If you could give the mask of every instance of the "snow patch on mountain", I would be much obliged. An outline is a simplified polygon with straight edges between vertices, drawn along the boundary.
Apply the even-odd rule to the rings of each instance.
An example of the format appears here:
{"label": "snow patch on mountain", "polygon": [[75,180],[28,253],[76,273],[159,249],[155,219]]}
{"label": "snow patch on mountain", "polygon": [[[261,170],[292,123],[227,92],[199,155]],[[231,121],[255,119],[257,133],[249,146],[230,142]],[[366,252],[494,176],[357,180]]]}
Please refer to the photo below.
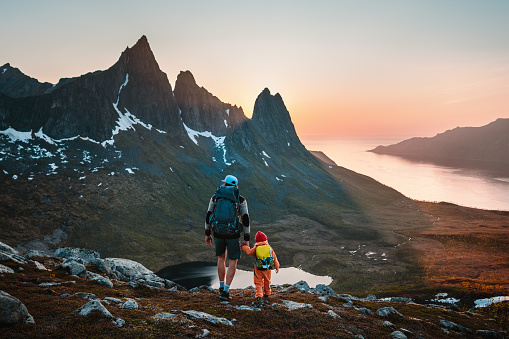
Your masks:
{"label": "snow patch on mountain", "polygon": [[235,162],[233,161],[229,162],[226,157],[227,150],[225,143],[225,136],[214,136],[210,131],[200,132],[189,128],[183,121],[183,125],[190,139],[198,146],[199,146],[197,137],[203,137],[210,138],[215,142],[215,147],[222,151],[223,155],[223,163],[229,166]]}
{"label": "snow patch on mountain", "polygon": [[16,130],[11,127],[3,131],[0,131],[0,134],[6,135],[10,140],[12,142],[20,141],[25,143],[29,143],[27,142],[32,139],[32,131],[28,132],[21,132]]}

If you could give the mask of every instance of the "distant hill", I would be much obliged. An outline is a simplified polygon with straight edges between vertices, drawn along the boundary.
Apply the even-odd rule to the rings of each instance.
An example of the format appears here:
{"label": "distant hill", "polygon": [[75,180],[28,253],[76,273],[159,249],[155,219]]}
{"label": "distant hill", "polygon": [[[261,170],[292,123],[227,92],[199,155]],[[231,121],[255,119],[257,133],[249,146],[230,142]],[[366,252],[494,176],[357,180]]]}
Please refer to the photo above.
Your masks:
{"label": "distant hill", "polygon": [[385,146],[379,146],[370,151],[375,153],[395,155],[423,159],[456,159],[482,161],[504,163],[509,163],[509,119],[503,119],[501,118],[489,124],[481,127],[458,127],[430,138],[412,138],[393,145]]}

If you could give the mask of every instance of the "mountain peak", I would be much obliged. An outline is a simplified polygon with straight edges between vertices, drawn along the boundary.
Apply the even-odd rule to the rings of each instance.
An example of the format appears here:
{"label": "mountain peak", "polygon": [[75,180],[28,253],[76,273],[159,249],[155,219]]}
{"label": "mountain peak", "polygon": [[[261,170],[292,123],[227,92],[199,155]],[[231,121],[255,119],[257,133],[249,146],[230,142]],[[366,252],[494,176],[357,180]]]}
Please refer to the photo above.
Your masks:
{"label": "mountain peak", "polygon": [[177,82],[184,84],[194,85],[198,85],[196,83],[196,81],[192,73],[188,70],[184,71],[182,71],[178,74],[177,78]]}
{"label": "mountain peak", "polygon": [[126,47],[125,51],[121,54],[123,55],[132,56],[134,55],[139,56],[143,58],[147,58],[147,57],[154,60],[155,62],[155,58],[150,47],[148,40],[144,34],[132,47]]}
{"label": "mountain peak", "polygon": [[136,50],[136,49],[143,50],[150,50],[150,46],[147,38],[144,34],[136,43],[131,49]]}
{"label": "mountain peak", "polygon": [[274,95],[271,94],[269,89],[265,88],[258,96],[255,102],[252,120],[260,131],[264,131],[266,137],[272,144],[285,145],[296,144],[301,145],[300,141],[297,135],[289,113],[279,92]]}

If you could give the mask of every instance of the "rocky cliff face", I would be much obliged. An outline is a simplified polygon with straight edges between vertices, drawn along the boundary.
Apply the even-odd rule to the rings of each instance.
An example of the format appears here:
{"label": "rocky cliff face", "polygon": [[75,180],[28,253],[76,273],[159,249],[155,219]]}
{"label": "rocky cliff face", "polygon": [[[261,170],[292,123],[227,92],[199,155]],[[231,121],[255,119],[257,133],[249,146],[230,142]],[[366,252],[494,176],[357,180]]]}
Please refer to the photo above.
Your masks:
{"label": "rocky cliff face", "polygon": [[41,83],[36,79],[29,77],[16,68],[11,66],[8,62],[0,67],[0,93],[1,93],[14,98],[20,98],[37,95],[41,95],[53,87],[53,85],[49,83]]}
{"label": "rocky cliff face", "polygon": [[176,101],[172,94],[171,86],[166,75],[160,70],[148,44],[147,38],[143,36],[132,48],[127,48],[116,63],[106,71],[98,71],[75,78],[62,80],[54,86],[44,91],[38,91],[36,95],[22,99],[9,95],[9,93],[19,93],[28,87],[34,87],[29,77],[18,77],[18,81],[13,83],[3,77],[10,72],[0,75],[0,91],[8,96],[0,97],[0,129],[4,130],[11,127],[19,131],[35,133],[42,130],[44,134],[54,139],[61,139],[79,136],[101,142],[111,139],[119,129],[125,128],[126,124],[131,125],[139,120],[174,134],[183,133],[183,130]]}
{"label": "rocky cliff face", "polygon": [[210,131],[213,135],[220,136],[224,136],[247,120],[241,108],[224,103],[210,93],[204,88],[197,85],[193,75],[188,71],[179,73],[175,85],[175,97],[181,110],[182,120],[191,129],[202,132]]}

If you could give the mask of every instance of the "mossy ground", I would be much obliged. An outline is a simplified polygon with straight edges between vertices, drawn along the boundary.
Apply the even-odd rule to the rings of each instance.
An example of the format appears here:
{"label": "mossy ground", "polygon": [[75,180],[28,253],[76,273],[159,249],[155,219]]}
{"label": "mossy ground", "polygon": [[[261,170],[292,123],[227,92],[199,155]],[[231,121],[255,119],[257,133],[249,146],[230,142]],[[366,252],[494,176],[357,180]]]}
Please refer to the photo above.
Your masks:
{"label": "mossy ground", "polygon": [[[416,337],[429,338],[463,337],[477,339],[476,330],[492,330],[507,334],[509,302],[496,304],[491,307],[470,312],[427,307],[419,304],[355,301],[348,307],[344,298],[328,297],[325,302],[313,294],[303,293],[294,288],[284,292],[277,288],[260,311],[237,310],[236,306],[244,305],[253,306],[254,289],[231,290],[231,299],[229,303],[221,303],[217,294],[204,290],[192,293],[186,292],[174,292],[142,286],[135,288],[121,282],[115,282],[113,289],[99,285],[95,282],[69,275],[59,266],[61,258],[33,258],[48,267],[49,271],[38,270],[34,264],[17,264],[13,262],[3,263],[17,271],[22,267],[21,271],[11,274],[4,274],[0,279],[0,289],[21,300],[35,319],[35,324],[19,324],[0,328],[0,337],[11,338],[92,338],[105,337],[114,338],[137,337],[145,338],[190,337],[201,336],[203,328],[210,331],[209,338],[263,337],[276,338],[317,338],[321,337],[340,338],[351,338],[360,333],[366,338],[386,338],[396,329],[404,328],[412,332]],[[94,293],[98,298],[113,297],[124,300],[128,298],[137,299],[139,310],[121,309],[119,304],[110,303],[105,305],[115,318],[121,318],[127,323],[122,327],[118,327],[102,315],[76,316],[75,311],[88,301],[74,294],[78,292]],[[175,310],[195,310],[231,320],[235,319],[234,326],[230,326],[192,319],[181,313],[170,319],[157,319],[153,316],[161,312],[176,313]],[[355,308],[366,308],[374,312],[379,308],[391,306],[405,316],[387,319],[376,315],[365,315]],[[447,333],[437,324],[441,318],[472,329],[472,334]],[[314,307],[290,311],[284,307],[283,300],[309,304]],[[41,287],[41,282],[60,282],[59,286]],[[392,329],[383,326],[385,319],[396,325]],[[334,318],[328,314],[329,309],[341,317]],[[433,291],[427,290],[420,293],[427,295]]]}

